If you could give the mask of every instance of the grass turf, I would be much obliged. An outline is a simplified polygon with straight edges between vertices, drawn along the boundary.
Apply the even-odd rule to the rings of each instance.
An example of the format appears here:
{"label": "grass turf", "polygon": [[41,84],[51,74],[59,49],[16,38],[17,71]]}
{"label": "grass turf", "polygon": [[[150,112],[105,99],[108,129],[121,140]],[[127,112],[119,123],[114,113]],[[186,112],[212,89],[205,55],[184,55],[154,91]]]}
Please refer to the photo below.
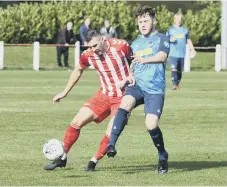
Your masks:
{"label": "grass turf", "polygon": [[42,153],[42,146],[48,139],[55,138],[62,139],[66,128],[83,103],[96,92],[99,85],[98,75],[92,71],[86,71],[78,84],[65,99],[56,105],[52,104],[52,97],[63,89],[70,75],[69,71],[5,71],[0,71],[0,130],[1,134],[0,138],[1,144],[0,164],[1,168],[0,185],[8,186],[13,185],[59,186],[108,185],[140,186],[147,185],[182,185],[186,186],[193,185],[227,185],[227,148],[225,144],[227,140],[226,132],[227,110],[227,72],[196,72],[184,73],[180,92],[171,91],[169,71],[167,74],[167,90],[164,111],[160,123],[164,136],[166,147],[169,153],[169,174],[160,176],[155,172],[157,161],[157,152],[146,130],[144,123],[144,115],[142,106],[135,109],[130,117],[129,124],[124,131],[117,144],[118,155],[113,159],[103,158],[97,166],[97,172],[87,173],[83,171],[90,158],[94,155],[105,132],[107,120],[99,125],[93,123],[84,128],[78,141],[73,147],[69,155],[69,161],[66,169],[58,169],[52,172],[43,171],[43,165],[47,163]]}

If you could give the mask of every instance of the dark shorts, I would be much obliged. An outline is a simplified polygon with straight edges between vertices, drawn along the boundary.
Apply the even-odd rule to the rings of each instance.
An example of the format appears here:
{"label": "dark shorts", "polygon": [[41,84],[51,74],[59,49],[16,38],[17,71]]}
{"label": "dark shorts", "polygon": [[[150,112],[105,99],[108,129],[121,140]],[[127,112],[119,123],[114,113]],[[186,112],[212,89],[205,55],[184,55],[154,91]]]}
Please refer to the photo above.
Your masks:
{"label": "dark shorts", "polygon": [[136,85],[131,87],[126,87],[125,94],[123,95],[129,95],[135,98],[136,100],[136,106],[134,107],[140,106],[138,105],[144,104],[144,108],[145,114],[153,114],[159,117],[158,118],[161,116],[164,104],[164,101],[165,95],[161,94],[150,94],[142,90],[141,89],[139,86]]}
{"label": "dark shorts", "polygon": [[179,71],[183,71],[184,69],[184,58],[171,57],[170,55],[169,59],[170,63],[170,68],[173,69],[177,69]]}

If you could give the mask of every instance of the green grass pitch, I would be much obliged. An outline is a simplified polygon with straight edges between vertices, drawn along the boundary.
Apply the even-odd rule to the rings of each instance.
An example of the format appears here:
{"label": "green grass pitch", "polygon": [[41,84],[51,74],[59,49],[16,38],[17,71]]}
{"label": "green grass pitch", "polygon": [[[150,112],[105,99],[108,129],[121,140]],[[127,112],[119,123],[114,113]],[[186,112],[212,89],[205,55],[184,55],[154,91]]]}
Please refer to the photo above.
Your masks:
{"label": "green grass pitch", "polygon": [[68,96],[56,105],[52,105],[52,97],[63,89],[66,84],[70,74],[67,70],[61,71],[11,71],[5,70],[0,72],[0,153],[0,185],[8,186],[12,185],[19,186],[31,185],[42,186],[80,186],[87,185],[94,186],[121,185],[125,186],[180,185],[188,186],[193,185],[227,185],[227,88],[227,72],[218,73],[210,71],[200,71],[184,73],[180,92],[171,91],[170,75],[167,70],[167,90],[164,111],[160,122],[160,126],[163,132],[166,147],[169,153],[169,174],[160,176],[155,172],[157,161],[157,152],[146,130],[144,123],[143,106],[137,108],[133,111],[128,124],[119,140],[117,145],[118,155],[113,159],[103,158],[97,166],[97,172],[87,173],[83,171],[89,160],[95,153],[106,128],[107,120],[99,125],[92,123],[84,128],[78,141],[73,147],[70,153],[67,167],[51,172],[44,171],[43,167],[47,162],[42,153],[42,146],[48,139],[55,138],[62,139],[66,128],[83,103],[96,92],[99,85],[98,75],[92,70],[85,71],[81,79]]}

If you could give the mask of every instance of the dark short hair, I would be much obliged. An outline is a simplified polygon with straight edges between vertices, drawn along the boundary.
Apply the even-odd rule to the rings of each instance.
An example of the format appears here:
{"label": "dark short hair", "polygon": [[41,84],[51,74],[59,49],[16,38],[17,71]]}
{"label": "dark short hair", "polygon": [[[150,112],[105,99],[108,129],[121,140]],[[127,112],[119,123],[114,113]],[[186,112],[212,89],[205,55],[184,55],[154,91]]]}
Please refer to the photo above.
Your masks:
{"label": "dark short hair", "polygon": [[89,42],[95,37],[100,36],[101,36],[101,34],[95,30],[89,30],[86,35],[86,41]]}
{"label": "dark short hair", "polygon": [[155,10],[151,7],[147,6],[143,6],[138,8],[136,13],[136,17],[146,15],[144,14],[149,14],[150,17],[155,18]]}

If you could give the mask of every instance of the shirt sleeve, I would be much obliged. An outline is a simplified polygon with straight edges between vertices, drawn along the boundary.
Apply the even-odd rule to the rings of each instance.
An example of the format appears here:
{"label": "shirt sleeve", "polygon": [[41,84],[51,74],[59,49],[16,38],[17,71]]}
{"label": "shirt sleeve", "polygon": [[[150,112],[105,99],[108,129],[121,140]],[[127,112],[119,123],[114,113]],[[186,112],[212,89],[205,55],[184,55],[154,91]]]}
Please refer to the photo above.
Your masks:
{"label": "shirt sleeve", "polygon": [[160,46],[159,47],[159,51],[162,51],[168,55],[169,51],[170,43],[169,42],[169,38],[167,36],[163,35],[164,36],[161,36]]}
{"label": "shirt sleeve", "polygon": [[116,38],[118,38],[118,36],[117,32],[115,28],[113,28],[114,36]]}
{"label": "shirt sleeve", "polygon": [[131,60],[133,58],[131,57],[133,54],[132,50],[129,44],[125,41],[125,43],[123,47],[125,55],[128,60]]}
{"label": "shirt sleeve", "polygon": [[100,34],[103,35],[103,28],[100,29]]}
{"label": "shirt sleeve", "polygon": [[82,69],[83,68],[84,69],[90,66],[89,61],[88,63],[88,58],[86,54],[86,52],[83,52],[80,57],[79,63]]}
{"label": "shirt sleeve", "polygon": [[187,28],[186,39],[190,39],[190,35],[188,30]]}
{"label": "shirt sleeve", "polygon": [[71,31],[71,38],[72,38],[74,43],[76,43],[77,39],[72,29]]}
{"label": "shirt sleeve", "polygon": [[83,24],[80,28],[80,32],[79,32],[81,40],[82,40],[82,44],[83,44],[85,40],[84,31]]}

